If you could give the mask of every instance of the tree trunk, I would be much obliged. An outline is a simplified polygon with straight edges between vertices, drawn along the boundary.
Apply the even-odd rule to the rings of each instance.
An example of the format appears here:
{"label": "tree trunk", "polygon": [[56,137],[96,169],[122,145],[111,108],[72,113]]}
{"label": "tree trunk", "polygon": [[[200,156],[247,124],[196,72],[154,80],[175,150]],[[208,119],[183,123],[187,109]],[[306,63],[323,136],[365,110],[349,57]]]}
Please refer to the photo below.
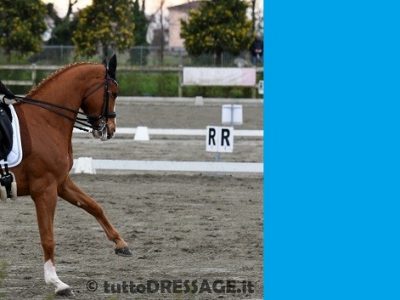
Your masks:
{"label": "tree trunk", "polygon": [[256,24],[255,10],[256,0],[252,0],[251,6],[252,5],[251,9],[252,9],[251,13],[252,17],[252,31],[255,35],[255,22]]}
{"label": "tree trunk", "polygon": [[160,45],[160,64],[163,65],[164,55],[164,33],[163,16],[163,8],[165,1],[166,0],[162,0],[160,6],[160,15],[161,29],[160,40],[161,38]]}
{"label": "tree trunk", "polygon": [[215,53],[215,65],[218,66],[222,66],[222,51],[218,50]]}
{"label": "tree trunk", "polygon": [[108,59],[109,53],[109,47],[107,43],[103,44],[102,45],[103,58]]}
{"label": "tree trunk", "polygon": [[72,9],[74,5],[79,1],[77,0],[69,0],[68,8],[66,16],[65,15],[64,20],[68,20],[69,21],[70,16],[72,13]]}
{"label": "tree trunk", "polygon": [[11,63],[11,51],[9,51],[7,50],[5,54],[6,54],[6,59],[7,63]]}

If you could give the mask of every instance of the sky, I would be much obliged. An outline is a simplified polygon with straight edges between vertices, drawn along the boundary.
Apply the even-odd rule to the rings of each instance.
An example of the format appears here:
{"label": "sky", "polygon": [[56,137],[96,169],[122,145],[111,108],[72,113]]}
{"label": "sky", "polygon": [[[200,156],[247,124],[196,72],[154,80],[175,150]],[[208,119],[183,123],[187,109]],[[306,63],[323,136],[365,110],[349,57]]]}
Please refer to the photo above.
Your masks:
{"label": "sky", "polygon": [[[44,3],[54,3],[55,8],[60,16],[62,17],[66,14],[68,7],[68,0],[43,0]],[[146,12],[147,14],[151,14],[155,12],[158,8],[160,4],[160,0],[146,0]],[[166,0],[164,6],[167,7],[182,4],[188,2],[188,0]],[[90,0],[78,0],[78,3],[76,4],[76,8],[82,8],[92,3],[92,1]]]}
{"label": "sky", "polygon": [[[68,6],[68,0],[43,0],[43,2],[48,3],[54,3],[55,8],[57,11],[60,17],[62,17],[66,14]],[[154,13],[158,8],[160,4],[160,0],[146,0],[146,14],[150,15]],[[164,6],[167,7],[182,4],[188,2],[188,0],[165,0],[165,2]],[[78,2],[75,6],[75,10],[80,9],[92,3],[92,1],[90,0],[78,0]],[[262,9],[263,7],[263,1],[261,0],[259,1],[258,2],[258,7]]]}

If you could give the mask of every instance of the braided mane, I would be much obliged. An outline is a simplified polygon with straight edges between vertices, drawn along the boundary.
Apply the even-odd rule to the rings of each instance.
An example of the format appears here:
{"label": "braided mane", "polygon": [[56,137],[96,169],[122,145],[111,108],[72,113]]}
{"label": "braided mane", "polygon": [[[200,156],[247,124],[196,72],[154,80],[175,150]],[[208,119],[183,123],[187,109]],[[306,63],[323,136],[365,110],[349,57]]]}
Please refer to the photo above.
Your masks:
{"label": "braided mane", "polygon": [[77,66],[86,65],[98,65],[98,63],[86,62],[74,62],[76,63],[72,63],[58,69],[52,73],[42,80],[41,81],[37,86],[32,87],[32,88],[28,93],[28,95],[31,95],[37,91],[49,82],[50,82],[55,78],[66,71]]}

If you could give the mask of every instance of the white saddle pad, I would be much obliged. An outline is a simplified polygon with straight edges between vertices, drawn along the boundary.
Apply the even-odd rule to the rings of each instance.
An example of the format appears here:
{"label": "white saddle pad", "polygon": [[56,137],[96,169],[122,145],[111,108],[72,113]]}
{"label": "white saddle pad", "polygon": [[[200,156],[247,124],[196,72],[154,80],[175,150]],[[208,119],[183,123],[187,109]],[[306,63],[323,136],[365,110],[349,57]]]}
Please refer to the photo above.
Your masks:
{"label": "white saddle pad", "polygon": [[21,143],[20,130],[18,117],[13,106],[14,105],[10,105],[12,116],[13,139],[13,146],[11,151],[8,156],[6,161],[2,160],[0,162],[1,166],[5,163],[7,163],[10,168],[13,167],[17,166],[22,160],[22,147]]}

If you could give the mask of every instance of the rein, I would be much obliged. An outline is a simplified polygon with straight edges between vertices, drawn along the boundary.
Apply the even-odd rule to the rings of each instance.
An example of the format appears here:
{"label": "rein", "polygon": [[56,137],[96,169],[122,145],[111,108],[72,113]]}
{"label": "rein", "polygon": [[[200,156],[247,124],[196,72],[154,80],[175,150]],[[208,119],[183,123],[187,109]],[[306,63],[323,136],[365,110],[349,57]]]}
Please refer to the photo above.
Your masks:
{"label": "rein", "polygon": [[[19,102],[34,105],[43,108],[69,120],[74,123],[74,124],[74,127],[83,131],[90,132],[90,130],[84,127],[92,128],[90,129],[95,130],[103,130],[106,125],[108,119],[117,117],[115,112],[109,112],[109,80],[116,84],[118,83],[113,79],[107,75],[103,82],[94,86],[94,88],[91,88],[87,94],[83,97],[81,106],[83,105],[88,97],[104,86],[103,108],[101,114],[97,116],[90,115],[83,112],[59,105],[47,102],[40,100],[27,97],[18,96],[11,93],[4,96],[3,103],[5,98]],[[97,120],[104,120],[96,129],[94,124]],[[64,112],[72,113],[76,115],[75,119]],[[86,127],[77,126],[76,123]]]}

